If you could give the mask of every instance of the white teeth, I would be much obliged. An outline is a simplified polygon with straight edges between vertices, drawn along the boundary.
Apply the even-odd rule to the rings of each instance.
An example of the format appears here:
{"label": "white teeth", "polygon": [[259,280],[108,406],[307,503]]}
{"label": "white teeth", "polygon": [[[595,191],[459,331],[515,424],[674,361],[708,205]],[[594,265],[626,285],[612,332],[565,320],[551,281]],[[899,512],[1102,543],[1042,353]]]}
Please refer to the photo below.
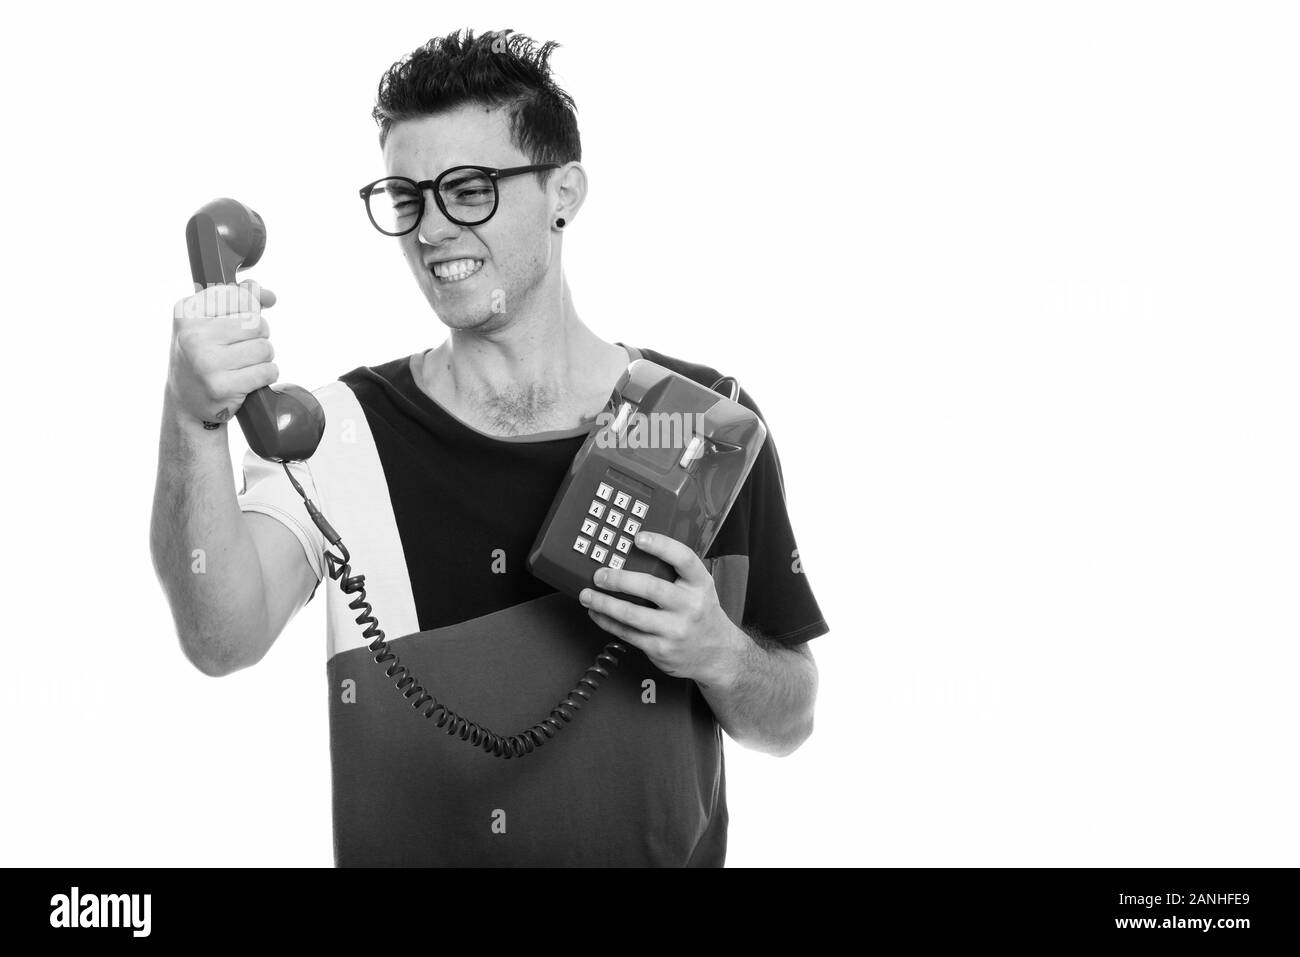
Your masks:
{"label": "white teeth", "polygon": [[483,261],[474,259],[459,259],[451,261],[436,263],[432,266],[432,270],[439,279],[450,282],[462,280],[477,272],[483,266]]}

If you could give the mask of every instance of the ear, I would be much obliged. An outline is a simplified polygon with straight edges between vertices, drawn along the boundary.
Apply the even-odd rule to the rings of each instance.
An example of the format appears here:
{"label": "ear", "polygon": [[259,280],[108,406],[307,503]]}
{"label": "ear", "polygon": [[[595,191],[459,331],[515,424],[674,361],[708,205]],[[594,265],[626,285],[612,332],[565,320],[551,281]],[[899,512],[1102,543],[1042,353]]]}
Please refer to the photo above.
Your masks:
{"label": "ear", "polygon": [[549,187],[552,197],[551,222],[563,217],[567,225],[573,223],[585,200],[588,184],[584,167],[576,161],[565,164],[561,169],[553,172]]}

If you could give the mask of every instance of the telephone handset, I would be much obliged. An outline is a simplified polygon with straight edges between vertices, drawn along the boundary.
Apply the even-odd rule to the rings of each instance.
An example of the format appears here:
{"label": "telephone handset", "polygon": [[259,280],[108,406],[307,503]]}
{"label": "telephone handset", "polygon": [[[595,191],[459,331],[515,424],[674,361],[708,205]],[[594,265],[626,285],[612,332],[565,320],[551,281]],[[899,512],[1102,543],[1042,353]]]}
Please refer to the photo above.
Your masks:
{"label": "telephone handset", "polygon": [[[265,249],[266,231],[262,217],[243,204],[230,198],[219,198],[205,205],[190,218],[185,230],[193,281],[201,289],[216,284],[234,283],[237,269],[255,266]],[[236,417],[251,449],[262,458],[280,462],[305,460],[315,452],[324,433],[325,417],[320,403],[310,392],[296,385],[278,384],[260,388],[247,395]],[[218,423],[204,423],[209,428],[217,427]]]}
{"label": "telephone handset", "polygon": [[[637,529],[662,532],[684,542],[702,557],[729,512],[766,436],[766,428],[754,413],[735,402],[737,388],[734,378],[729,400],[711,390],[647,360],[634,360],[615,387],[606,410],[612,414],[587,437],[558,492],[527,561],[530,572],[560,591],[575,596],[582,587],[595,587],[591,577],[600,566],[646,571],[672,581],[671,568],[632,545]],[[608,641],[574,687],[541,721],[513,736],[498,735],[439,703],[392,651],[365,595],[364,576],[351,574],[349,550],[289,469],[289,462],[305,460],[314,454],[324,433],[325,417],[318,399],[300,387],[286,384],[264,387],[249,394],[236,417],[254,454],[281,464],[316,526],[341,555],[324,551],[328,574],[346,595],[374,659],[413,709],[443,731],[492,755],[508,759],[533,753],[569,723],[629,649],[618,641]],[[207,203],[187,222],[186,236],[193,279],[201,288],[217,283],[234,283],[237,270],[257,264],[265,248],[266,230],[261,216],[240,202],[226,198]],[[682,441],[675,447],[648,446],[633,439],[640,422],[656,422],[654,414],[667,415],[670,431],[677,420]],[[640,598],[620,594],[622,598],[644,604]]]}

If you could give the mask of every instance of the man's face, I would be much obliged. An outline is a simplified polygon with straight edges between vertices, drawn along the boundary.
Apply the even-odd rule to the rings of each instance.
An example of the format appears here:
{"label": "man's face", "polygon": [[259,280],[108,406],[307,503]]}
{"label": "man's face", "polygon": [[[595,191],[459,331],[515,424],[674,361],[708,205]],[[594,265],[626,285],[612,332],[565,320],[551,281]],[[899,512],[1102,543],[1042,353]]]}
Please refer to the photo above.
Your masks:
{"label": "man's face", "polygon": [[[553,200],[532,173],[507,178],[498,182],[499,204],[493,217],[482,225],[467,227],[450,222],[437,206],[431,190],[425,190],[425,211],[418,229],[399,238],[406,259],[425,296],[442,322],[451,328],[487,331],[507,325],[512,315],[519,315],[545,280],[553,262],[553,242],[550,230]],[[449,167],[467,164],[497,168],[531,165],[532,160],[511,143],[508,117],[502,109],[489,110],[480,105],[468,105],[447,113],[399,122],[391,128],[383,151],[388,175],[405,176],[417,181],[432,180]],[[440,279],[434,265],[470,259],[471,272],[466,279],[460,271]]]}

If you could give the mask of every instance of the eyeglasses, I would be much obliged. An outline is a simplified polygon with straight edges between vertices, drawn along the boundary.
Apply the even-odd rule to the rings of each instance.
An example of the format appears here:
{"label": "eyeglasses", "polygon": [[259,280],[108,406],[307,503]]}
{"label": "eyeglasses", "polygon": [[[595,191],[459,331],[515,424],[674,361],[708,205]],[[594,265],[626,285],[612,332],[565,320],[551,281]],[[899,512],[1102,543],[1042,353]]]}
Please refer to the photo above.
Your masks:
{"label": "eyeglasses", "polygon": [[418,227],[425,211],[425,190],[431,189],[438,208],[449,221],[464,226],[482,225],[494,216],[499,203],[499,180],[528,173],[560,168],[560,164],[551,163],[502,169],[468,165],[453,167],[444,171],[434,180],[416,181],[406,177],[395,176],[382,178],[362,188],[360,192],[372,224],[382,233],[391,236],[405,235]]}

